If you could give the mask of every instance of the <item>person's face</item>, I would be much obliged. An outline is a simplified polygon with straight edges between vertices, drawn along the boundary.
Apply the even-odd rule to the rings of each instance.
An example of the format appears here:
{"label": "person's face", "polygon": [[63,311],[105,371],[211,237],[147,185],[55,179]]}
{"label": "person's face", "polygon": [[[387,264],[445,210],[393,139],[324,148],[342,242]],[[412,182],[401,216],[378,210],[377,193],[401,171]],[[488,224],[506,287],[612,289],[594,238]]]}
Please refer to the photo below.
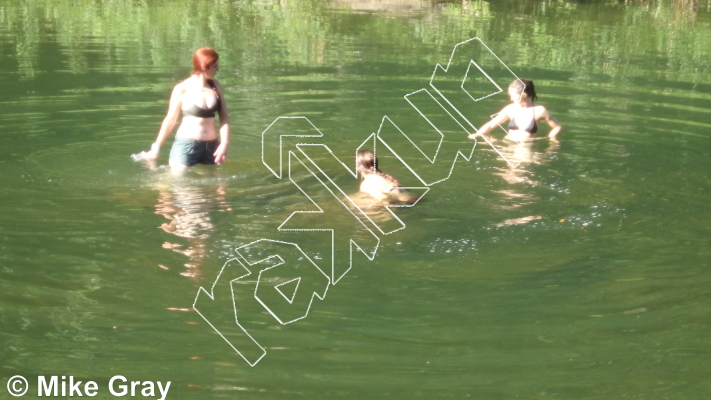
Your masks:
{"label": "person's face", "polygon": [[219,67],[218,62],[215,62],[206,69],[205,74],[207,78],[213,78],[219,70]]}
{"label": "person's face", "polygon": [[509,88],[508,90],[508,94],[510,98],[511,101],[515,103],[519,102],[525,98],[526,94],[521,92],[521,91],[514,88]]}

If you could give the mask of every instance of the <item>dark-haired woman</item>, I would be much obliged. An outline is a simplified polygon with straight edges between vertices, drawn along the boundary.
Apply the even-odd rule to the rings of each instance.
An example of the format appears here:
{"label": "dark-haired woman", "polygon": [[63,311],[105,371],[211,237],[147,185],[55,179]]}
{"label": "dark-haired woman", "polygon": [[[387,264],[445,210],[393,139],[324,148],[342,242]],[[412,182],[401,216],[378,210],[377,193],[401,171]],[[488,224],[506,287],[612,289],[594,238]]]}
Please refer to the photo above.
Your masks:
{"label": "dark-haired woman", "polygon": [[[151,150],[144,155],[145,159],[153,160],[157,158],[162,145],[172,131],[181,112],[183,117],[170,153],[169,164],[173,172],[180,172],[197,163],[208,164],[221,164],[226,159],[230,130],[226,104],[222,87],[214,77],[219,70],[218,61],[219,56],[211,47],[197,49],[193,56],[193,72],[190,77],[176,85],[172,92],[168,111],[155,141],[151,146]],[[220,122],[219,139],[215,124],[215,114],[218,114]]]}
{"label": "dark-haired woman", "polygon": [[369,150],[361,150],[356,157],[356,168],[362,179],[360,187],[360,192],[368,195],[380,201],[391,200],[405,202],[410,202],[418,199],[405,193],[400,189],[398,181],[391,176],[380,171],[377,166],[377,160],[373,151]]}
{"label": "dark-haired woman", "polygon": [[482,126],[477,133],[471,133],[468,137],[473,139],[477,135],[485,135],[508,120],[509,121],[508,132],[505,139],[511,140],[517,142],[531,141],[536,140],[536,135],[538,128],[538,122],[545,120],[551,128],[548,138],[556,138],[563,128],[544,106],[534,103],[537,98],[532,80],[518,79],[509,84],[508,93],[512,103],[501,110],[496,117]]}

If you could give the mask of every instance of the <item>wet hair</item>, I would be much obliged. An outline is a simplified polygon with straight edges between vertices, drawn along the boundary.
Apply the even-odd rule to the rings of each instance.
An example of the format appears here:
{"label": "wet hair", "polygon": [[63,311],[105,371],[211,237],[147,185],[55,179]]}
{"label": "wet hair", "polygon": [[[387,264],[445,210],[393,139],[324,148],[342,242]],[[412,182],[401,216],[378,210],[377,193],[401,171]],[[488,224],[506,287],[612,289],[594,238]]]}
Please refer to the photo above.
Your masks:
{"label": "wet hair", "polygon": [[204,47],[196,50],[192,57],[193,69],[193,74],[195,75],[204,73],[207,69],[218,61],[219,57],[213,48],[208,47]]}
{"label": "wet hair", "polygon": [[356,168],[357,172],[363,175],[375,173],[380,172],[377,167],[377,159],[373,151],[368,149],[358,151],[356,158]]}
{"label": "wet hair", "polygon": [[537,98],[533,82],[531,80],[523,79],[516,79],[509,85],[509,89],[513,89],[520,93],[524,93],[534,102]]}

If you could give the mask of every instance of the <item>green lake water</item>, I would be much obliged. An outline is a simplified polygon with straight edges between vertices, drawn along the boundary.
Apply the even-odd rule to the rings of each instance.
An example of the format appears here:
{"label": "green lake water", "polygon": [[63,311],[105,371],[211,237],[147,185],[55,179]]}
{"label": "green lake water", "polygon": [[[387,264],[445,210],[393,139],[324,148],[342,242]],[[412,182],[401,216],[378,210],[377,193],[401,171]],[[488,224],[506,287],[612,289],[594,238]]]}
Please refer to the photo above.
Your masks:
{"label": "green lake water", "polygon": [[[31,382],[26,398],[37,398],[37,376],[59,375],[98,382],[100,400],[113,398],[107,388],[110,377],[122,375],[131,380],[172,381],[168,399],[704,399],[711,394],[711,190],[711,0],[592,1],[283,1],[110,1],[0,0],[0,399],[12,399],[5,382],[16,374]],[[233,284],[242,324],[267,353],[253,368],[191,308],[200,287],[210,288],[237,248],[263,238],[297,243],[322,266],[329,257],[328,233],[277,230],[293,211],[317,209],[290,179],[277,179],[262,163],[262,134],[278,116],[305,116],[324,134],[318,141],[350,167],[356,150],[380,125],[385,114],[406,131],[424,123],[402,96],[427,87],[436,63],[446,64],[455,45],[475,36],[485,43],[516,75],[534,80],[540,100],[564,126],[558,143],[543,140],[525,149],[499,142],[496,150],[479,140],[469,162],[459,157],[449,179],[436,184],[414,207],[394,210],[407,227],[386,236],[373,229],[380,241],[373,261],[355,251],[352,267],[302,319],[283,326],[252,297],[257,275]],[[217,167],[198,166],[182,177],[132,161],[130,155],[149,148],[165,115],[172,86],[189,75],[193,50],[212,45],[220,54],[220,73],[233,129],[227,163]],[[330,217],[318,227],[350,232],[352,224],[336,199],[321,190],[312,198]],[[345,193],[357,198],[358,182],[322,154],[315,159]],[[379,168],[410,184],[408,170],[383,147]],[[505,92],[480,102],[478,126],[509,102]],[[446,132],[443,148],[472,149],[465,132]],[[512,81],[504,68],[483,64],[502,88]],[[234,320],[231,298],[219,297],[222,325]],[[375,209],[372,218],[392,228],[396,221]],[[166,166],[171,136],[157,164]],[[303,187],[318,187],[314,180],[297,178]],[[437,141],[423,141],[429,151],[437,150]],[[268,277],[284,280],[281,268]],[[373,242],[360,230],[356,239]],[[338,261],[349,259],[341,246]],[[501,155],[520,165],[512,169]]]}

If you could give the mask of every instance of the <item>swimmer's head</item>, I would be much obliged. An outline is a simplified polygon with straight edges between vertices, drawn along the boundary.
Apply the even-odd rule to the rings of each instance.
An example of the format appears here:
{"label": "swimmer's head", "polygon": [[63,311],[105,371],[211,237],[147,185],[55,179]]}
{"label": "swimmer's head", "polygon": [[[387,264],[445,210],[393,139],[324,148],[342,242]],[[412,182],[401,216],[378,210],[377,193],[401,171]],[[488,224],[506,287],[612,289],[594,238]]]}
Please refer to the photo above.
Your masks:
{"label": "swimmer's head", "polygon": [[375,173],[378,169],[377,168],[377,159],[373,151],[366,149],[367,150],[362,150],[357,153],[356,162],[356,166],[357,172],[363,175]]}
{"label": "swimmer's head", "polygon": [[509,86],[508,90],[510,98],[513,102],[517,102],[527,97],[533,101],[535,101],[537,97],[535,91],[533,82],[531,80],[523,79],[515,79]]}
{"label": "swimmer's head", "polygon": [[204,47],[195,51],[192,58],[193,68],[193,74],[196,75],[203,74],[211,72],[213,76],[216,71],[218,61],[219,57],[215,50],[209,47]]}

